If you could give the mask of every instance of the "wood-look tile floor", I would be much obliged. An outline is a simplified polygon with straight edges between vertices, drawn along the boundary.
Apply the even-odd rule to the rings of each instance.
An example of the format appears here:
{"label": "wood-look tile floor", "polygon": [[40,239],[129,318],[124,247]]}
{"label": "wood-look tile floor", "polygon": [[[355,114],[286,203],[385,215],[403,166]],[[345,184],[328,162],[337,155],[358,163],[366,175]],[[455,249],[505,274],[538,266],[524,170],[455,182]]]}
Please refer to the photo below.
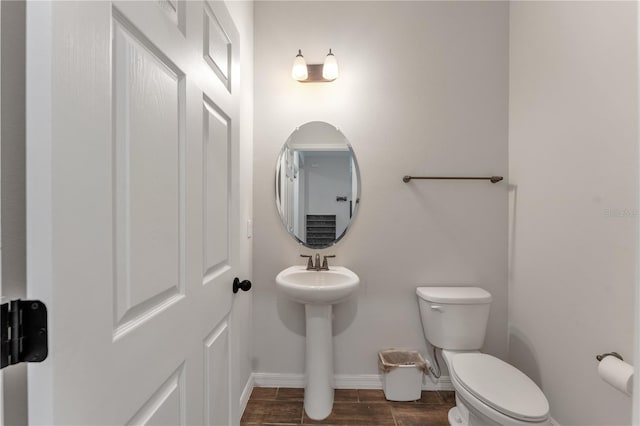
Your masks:
{"label": "wood-look tile floor", "polygon": [[304,388],[269,388],[255,387],[251,395],[241,420],[241,426],[256,425],[306,425],[395,426],[449,426],[447,418],[449,409],[455,405],[454,392],[423,392],[420,400],[409,402],[395,402],[387,401],[382,390],[336,389],[335,393],[333,409],[329,417],[321,421],[314,421],[305,414],[303,406]]}

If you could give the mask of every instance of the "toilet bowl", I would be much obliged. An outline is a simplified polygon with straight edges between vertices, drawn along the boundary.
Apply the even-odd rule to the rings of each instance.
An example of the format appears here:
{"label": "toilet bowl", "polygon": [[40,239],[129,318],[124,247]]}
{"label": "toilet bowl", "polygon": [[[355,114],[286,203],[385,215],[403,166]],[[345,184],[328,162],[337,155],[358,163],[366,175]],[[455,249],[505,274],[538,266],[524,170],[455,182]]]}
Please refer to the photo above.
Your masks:
{"label": "toilet bowl", "polygon": [[435,347],[442,349],[442,355],[448,368],[456,394],[456,406],[449,411],[449,424],[457,426],[477,426],[502,425],[506,426],[527,425],[549,425],[549,406],[546,398],[538,386],[527,376],[511,365],[493,356],[479,352],[484,340],[491,299],[491,295],[483,289],[476,287],[418,287],[417,292],[425,337]]}
{"label": "toilet bowl", "polygon": [[451,425],[549,425],[549,406],[545,396],[539,388],[531,379],[511,365],[495,357],[475,351],[469,352],[460,352],[443,350],[442,354],[449,371],[456,394],[456,406],[451,411],[449,418]]}

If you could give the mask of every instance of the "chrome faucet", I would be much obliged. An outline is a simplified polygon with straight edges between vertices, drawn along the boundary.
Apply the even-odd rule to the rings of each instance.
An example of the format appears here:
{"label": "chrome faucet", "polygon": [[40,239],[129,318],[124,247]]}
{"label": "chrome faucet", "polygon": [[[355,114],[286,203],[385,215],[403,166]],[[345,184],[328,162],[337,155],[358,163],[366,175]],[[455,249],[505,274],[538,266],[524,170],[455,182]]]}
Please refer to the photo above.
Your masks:
{"label": "chrome faucet", "polygon": [[329,255],[323,256],[323,261],[321,265],[320,261],[320,257],[319,253],[315,253],[315,263],[312,255],[305,255],[301,254],[299,257],[308,258],[306,270],[321,271],[325,271],[329,270],[328,262],[327,259],[337,257],[334,255]]}

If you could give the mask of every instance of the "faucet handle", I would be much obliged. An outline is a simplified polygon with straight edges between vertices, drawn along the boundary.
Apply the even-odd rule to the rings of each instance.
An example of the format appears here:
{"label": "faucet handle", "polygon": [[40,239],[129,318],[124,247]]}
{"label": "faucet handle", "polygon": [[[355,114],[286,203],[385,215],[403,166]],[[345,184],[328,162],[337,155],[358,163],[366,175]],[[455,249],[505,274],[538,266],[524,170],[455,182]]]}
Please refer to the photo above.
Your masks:
{"label": "faucet handle", "polygon": [[334,258],[337,256],[335,255],[327,255],[323,256],[323,262],[321,268],[323,270],[329,270],[328,262],[327,259],[330,258]]}
{"label": "faucet handle", "polygon": [[307,258],[308,258],[307,266],[306,269],[309,270],[315,269],[314,268],[312,255],[306,255],[300,254],[300,257]]}

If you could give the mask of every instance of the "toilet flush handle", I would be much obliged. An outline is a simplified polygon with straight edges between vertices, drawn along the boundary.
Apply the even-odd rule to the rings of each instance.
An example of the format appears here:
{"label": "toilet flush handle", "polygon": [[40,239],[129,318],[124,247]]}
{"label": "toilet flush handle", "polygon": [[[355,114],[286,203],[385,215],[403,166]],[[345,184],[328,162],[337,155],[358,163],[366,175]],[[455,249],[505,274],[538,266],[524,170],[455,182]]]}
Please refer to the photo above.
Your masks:
{"label": "toilet flush handle", "polygon": [[443,306],[437,305],[430,305],[431,310],[439,312],[443,312],[442,307]]}

